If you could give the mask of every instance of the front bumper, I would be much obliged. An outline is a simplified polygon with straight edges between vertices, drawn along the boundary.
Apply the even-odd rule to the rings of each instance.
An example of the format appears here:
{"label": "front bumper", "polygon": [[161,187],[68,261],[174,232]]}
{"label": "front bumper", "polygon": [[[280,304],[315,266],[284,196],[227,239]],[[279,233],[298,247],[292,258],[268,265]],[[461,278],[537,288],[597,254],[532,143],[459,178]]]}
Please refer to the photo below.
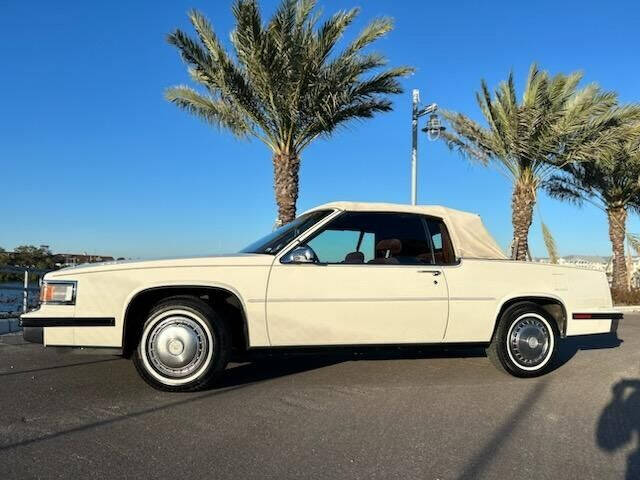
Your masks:
{"label": "front bumper", "polygon": [[21,325],[24,327],[98,327],[104,326],[109,327],[115,326],[115,317],[31,317],[21,316]]}
{"label": "front bumper", "polygon": [[[20,324],[23,328],[23,337],[25,341],[63,350],[70,350],[76,353],[93,353],[105,355],[122,355],[122,349],[119,343],[121,339],[121,331],[116,326],[116,319],[112,317],[81,317],[75,316],[73,311],[69,311],[68,306],[58,306],[54,309],[45,309],[41,308],[21,315]],[[109,336],[114,337],[109,341]]]}
{"label": "front bumper", "polygon": [[43,327],[23,327],[23,337],[25,341],[32,343],[43,344]]}
{"label": "front bumper", "polygon": [[20,320],[20,324],[23,328],[23,336],[24,340],[33,343],[44,344],[44,327],[84,327],[111,326],[115,326],[115,318],[109,317],[72,318],[64,317],[33,317],[21,316]]}

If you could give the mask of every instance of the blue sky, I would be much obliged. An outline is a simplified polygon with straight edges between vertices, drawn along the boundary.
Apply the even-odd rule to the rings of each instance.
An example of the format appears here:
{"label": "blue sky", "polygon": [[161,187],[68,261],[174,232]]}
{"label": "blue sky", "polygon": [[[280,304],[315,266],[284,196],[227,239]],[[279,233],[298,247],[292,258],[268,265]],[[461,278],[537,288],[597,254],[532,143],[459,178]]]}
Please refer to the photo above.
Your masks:
{"label": "blue sky", "polygon": [[[258,141],[244,142],[209,127],[163,100],[164,88],[189,81],[185,69],[175,50],[165,42],[165,34],[176,27],[189,29],[185,11],[195,6],[209,17],[220,36],[226,40],[233,24],[229,0],[106,2],[4,0],[0,2],[0,57],[4,60],[0,78],[0,160],[4,207],[0,229],[0,246],[10,249],[20,244],[49,244],[54,251],[85,252],[139,258],[236,251],[271,228],[276,212],[272,188],[272,168],[269,150]],[[375,16],[394,16],[397,28],[374,47],[388,56],[392,64],[416,66],[416,73],[404,81],[405,94],[394,98],[394,111],[366,122],[353,124],[328,140],[318,141],[303,153],[299,211],[333,200],[408,202],[410,174],[410,89],[420,87],[423,101],[480,118],[473,96],[482,77],[493,87],[513,69],[520,87],[532,60],[554,73],[583,70],[586,82],[598,81],[604,88],[618,91],[623,102],[640,100],[636,83],[639,75],[637,29],[640,7],[636,2],[615,2],[553,1],[438,2],[371,0],[320,0],[325,12],[359,5],[363,9],[347,40]],[[498,172],[473,165],[421,134],[420,145],[419,203],[438,203],[479,213],[504,248],[510,241],[510,184]],[[578,209],[540,195],[540,212],[554,233],[561,254],[610,254],[605,213],[591,206]],[[545,255],[537,212],[530,236],[533,255]],[[261,1],[264,17],[274,11],[277,1]],[[632,216],[629,230],[640,233],[640,222]]]}

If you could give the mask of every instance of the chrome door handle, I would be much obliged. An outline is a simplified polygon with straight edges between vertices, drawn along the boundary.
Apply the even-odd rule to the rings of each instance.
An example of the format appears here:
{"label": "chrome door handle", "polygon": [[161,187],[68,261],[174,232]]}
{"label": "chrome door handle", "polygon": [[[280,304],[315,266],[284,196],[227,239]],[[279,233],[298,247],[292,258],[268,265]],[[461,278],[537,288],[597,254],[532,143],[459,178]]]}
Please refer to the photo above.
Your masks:
{"label": "chrome door handle", "polygon": [[434,276],[438,276],[441,275],[441,271],[433,270],[419,270],[418,273],[430,273]]}

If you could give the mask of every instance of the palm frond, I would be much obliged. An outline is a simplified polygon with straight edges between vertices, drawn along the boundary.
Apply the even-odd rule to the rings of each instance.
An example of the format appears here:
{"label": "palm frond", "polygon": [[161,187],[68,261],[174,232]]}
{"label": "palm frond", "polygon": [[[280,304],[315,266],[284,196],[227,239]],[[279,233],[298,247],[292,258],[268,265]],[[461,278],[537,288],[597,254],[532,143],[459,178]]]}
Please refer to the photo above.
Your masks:
{"label": "palm frond", "polygon": [[602,210],[614,205],[624,206],[633,210],[638,210],[640,197],[640,152],[637,147],[637,140],[640,133],[640,119],[636,119],[640,106],[625,106],[621,108],[615,107],[607,115],[613,123],[591,136],[583,139],[582,145],[574,150],[573,158],[578,160],[562,166],[562,172],[551,177],[544,187],[550,195],[563,200],[578,201],[585,200],[595,202]]}
{"label": "palm frond", "polygon": [[626,235],[627,242],[631,248],[635,253],[638,256],[640,256],[640,235],[628,232]]}
{"label": "palm frond", "polygon": [[296,29],[300,30],[305,28],[305,23],[308,26],[313,26],[315,23],[315,18],[311,18],[311,15],[316,5],[316,0],[299,0],[296,5],[296,10],[295,25]]}
{"label": "palm frond", "polygon": [[393,20],[384,16],[383,18],[374,19],[370,24],[366,26],[363,30],[353,42],[347,46],[343,53],[344,57],[351,57],[359,53],[363,49],[378,39],[383,37],[393,29]]}
{"label": "palm frond", "polygon": [[558,254],[556,244],[553,236],[550,230],[547,225],[543,222],[541,222],[543,237],[544,241],[548,254],[550,263],[554,264],[558,264]]}
{"label": "palm frond", "polygon": [[588,191],[584,191],[579,182],[577,182],[575,177],[567,174],[554,174],[547,179],[543,184],[543,186],[551,197],[573,203],[578,206],[582,206],[585,199],[588,195]]}
{"label": "palm frond", "polygon": [[[562,184],[558,176],[548,183],[549,178],[562,171],[570,175],[581,174],[581,169],[574,169],[574,165],[595,163],[611,165],[620,159],[621,144],[629,143],[628,125],[640,123],[640,105],[618,106],[615,92],[604,91],[594,83],[578,89],[583,73],[559,74],[551,77],[534,63],[530,67],[520,104],[515,99],[514,79],[512,74],[492,92],[483,80],[475,97],[485,120],[486,126],[473,122],[463,115],[450,112],[443,114],[452,128],[442,137],[449,147],[482,163],[494,165],[509,175],[514,183],[518,183],[521,176],[533,175],[538,178],[537,183],[545,186],[558,198],[575,201],[589,189],[576,188],[579,182],[568,183],[565,177]],[[592,182],[598,177],[590,166],[583,174]],[[635,171],[626,176],[634,179]],[[600,178],[599,184],[607,182]]]}
{"label": "palm frond", "polygon": [[194,90],[187,86],[178,86],[167,89],[165,93],[166,99],[181,108],[201,118],[207,122],[219,128],[225,128],[229,130],[236,136],[240,138],[245,138],[251,132],[251,128],[242,113],[231,104],[222,100],[207,96],[201,95]]}
{"label": "palm frond", "polygon": [[228,128],[238,136],[252,135],[262,139],[276,152],[290,152],[296,154],[318,136],[329,134],[346,122],[371,116],[392,109],[388,96],[403,91],[398,79],[413,71],[407,67],[387,68],[385,58],[379,53],[362,51],[393,29],[391,19],[380,18],[371,22],[340,52],[336,51],[337,45],[358,14],[358,9],[337,12],[321,23],[315,0],[282,0],[272,17],[264,23],[256,0],[235,0],[232,8],[237,24],[231,35],[231,51],[225,49],[208,20],[198,11],[189,12],[189,17],[196,33],[196,39],[177,29],[167,38],[179,51],[187,65],[192,79],[206,89],[207,95],[179,87],[168,91],[167,96],[173,103],[219,127]]}
{"label": "palm frond", "polygon": [[462,114],[449,111],[442,111],[441,114],[450,124],[453,128],[443,131],[441,137],[445,142],[449,149],[457,151],[470,160],[478,162],[483,165],[489,164],[495,154],[491,133],[486,129],[476,122]]}
{"label": "palm frond", "polygon": [[319,28],[316,41],[318,50],[316,60],[321,62],[325,62],[335,46],[342,36],[347,27],[352,23],[359,13],[359,8],[354,8],[348,11],[341,11],[336,13]]}

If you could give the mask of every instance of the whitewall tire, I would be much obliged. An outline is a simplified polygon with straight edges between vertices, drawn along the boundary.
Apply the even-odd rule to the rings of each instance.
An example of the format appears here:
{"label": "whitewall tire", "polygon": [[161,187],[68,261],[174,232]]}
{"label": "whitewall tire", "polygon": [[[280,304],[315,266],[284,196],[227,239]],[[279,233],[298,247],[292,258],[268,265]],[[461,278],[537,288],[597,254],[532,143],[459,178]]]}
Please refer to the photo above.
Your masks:
{"label": "whitewall tire", "polygon": [[146,319],[138,346],[134,355],[134,362],[138,371],[144,380],[156,389],[171,391],[193,391],[203,388],[209,383],[226,367],[230,349],[230,339],[225,323],[208,304],[197,298],[184,296],[166,299],[153,308]]}
{"label": "whitewall tire", "polygon": [[555,322],[544,309],[532,302],[522,302],[507,308],[498,320],[498,324],[493,338],[487,350],[487,354],[492,360],[496,364],[512,375],[520,377],[532,377],[542,375],[550,369],[557,347],[559,334]]}

